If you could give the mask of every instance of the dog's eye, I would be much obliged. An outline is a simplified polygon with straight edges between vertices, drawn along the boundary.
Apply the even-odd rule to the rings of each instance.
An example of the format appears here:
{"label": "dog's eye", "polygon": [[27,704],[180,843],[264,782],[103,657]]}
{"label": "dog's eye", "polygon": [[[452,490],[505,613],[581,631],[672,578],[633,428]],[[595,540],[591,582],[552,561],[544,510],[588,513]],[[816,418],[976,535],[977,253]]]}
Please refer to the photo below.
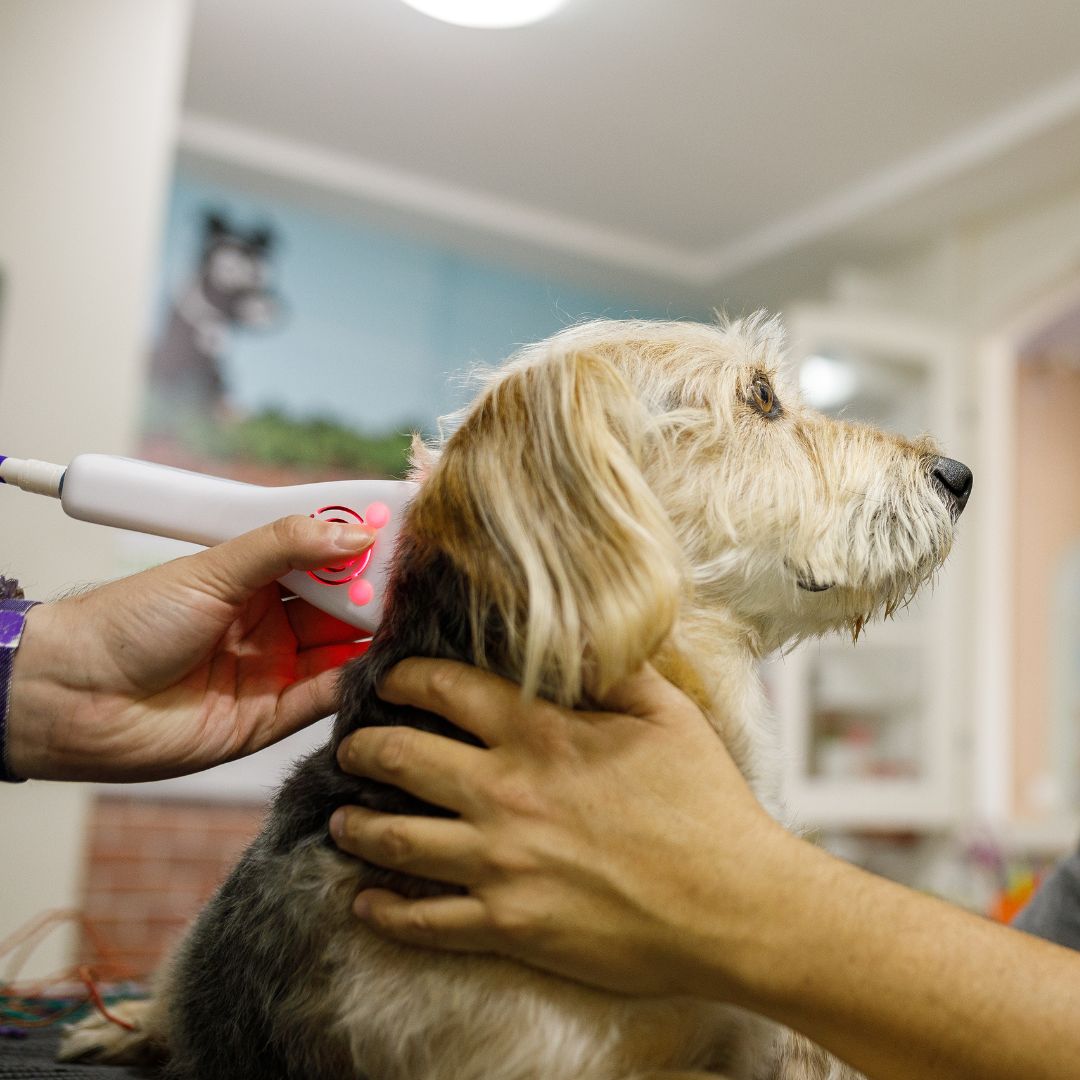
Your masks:
{"label": "dog's eye", "polygon": [[751,384],[749,396],[750,401],[764,416],[772,418],[780,413],[780,405],[769,382],[764,377],[759,377]]}

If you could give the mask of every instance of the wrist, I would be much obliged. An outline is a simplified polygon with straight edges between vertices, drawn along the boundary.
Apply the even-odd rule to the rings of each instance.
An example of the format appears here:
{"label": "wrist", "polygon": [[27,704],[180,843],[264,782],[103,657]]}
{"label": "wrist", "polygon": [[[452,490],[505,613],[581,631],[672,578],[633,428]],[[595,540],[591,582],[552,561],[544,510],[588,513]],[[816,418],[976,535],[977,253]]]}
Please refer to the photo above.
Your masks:
{"label": "wrist", "polygon": [[728,869],[709,911],[703,912],[694,951],[704,968],[693,975],[699,986],[704,985],[710,997],[721,998],[780,1019],[790,1002],[798,1001],[819,967],[813,952],[819,934],[822,910],[832,893],[831,880],[840,864],[826,853],[770,820],[746,848],[745,858],[740,860],[741,880],[733,887]]}
{"label": "wrist", "polygon": [[748,948],[739,955],[736,1003],[799,1031],[844,1057],[847,1045],[835,1037],[860,1013],[863,983],[887,968],[912,916],[908,890],[868,873],[795,836],[785,833],[786,841],[772,848],[771,882],[762,873],[757,879],[768,886],[767,894],[760,894],[753,930],[747,937]]}
{"label": "wrist", "polygon": [[59,779],[52,749],[58,713],[57,700],[63,689],[50,673],[53,650],[50,646],[54,611],[51,604],[34,606],[26,615],[21,641],[13,656],[8,696],[8,707],[6,723],[5,758],[9,772],[18,777],[32,779]]}
{"label": "wrist", "polygon": [[760,1011],[779,1019],[789,1017],[792,1010],[801,1006],[829,965],[825,955],[836,935],[835,919],[843,909],[844,873],[854,869],[806,840],[787,834],[787,838],[768,898],[762,900],[757,962],[745,975],[745,990],[748,1000]]}
{"label": "wrist", "polygon": [[12,704],[14,672],[16,657],[25,634],[25,625],[29,613],[37,606],[36,602],[25,600],[17,582],[0,576],[0,781],[11,783],[21,782],[27,778],[21,771],[20,766],[12,764],[9,731],[11,726],[9,722],[14,711]]}

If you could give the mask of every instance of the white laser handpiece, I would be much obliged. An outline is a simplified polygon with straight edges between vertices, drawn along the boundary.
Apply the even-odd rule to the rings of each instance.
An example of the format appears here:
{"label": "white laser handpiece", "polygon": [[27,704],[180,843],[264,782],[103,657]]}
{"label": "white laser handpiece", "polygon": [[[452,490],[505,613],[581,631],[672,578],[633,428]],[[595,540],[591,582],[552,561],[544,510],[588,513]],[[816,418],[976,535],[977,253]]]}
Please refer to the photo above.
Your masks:
{"label": "white laser handpiece", "polygon": [[311,571],[293,571],[280,580],[284,586],[322,610],[365,631],[374,632],[382,616],[385,588],[397,535],[417,485],[403,481],[361,479],[276,487],[263,487],[116,456],[83,453],[66,466],[0,456],[0,482],[32,492],[57,497],[70,518],[210,546],[290,514],[304,514],[318,519],[369,525],[379,530],[374,544],[357,558]]}

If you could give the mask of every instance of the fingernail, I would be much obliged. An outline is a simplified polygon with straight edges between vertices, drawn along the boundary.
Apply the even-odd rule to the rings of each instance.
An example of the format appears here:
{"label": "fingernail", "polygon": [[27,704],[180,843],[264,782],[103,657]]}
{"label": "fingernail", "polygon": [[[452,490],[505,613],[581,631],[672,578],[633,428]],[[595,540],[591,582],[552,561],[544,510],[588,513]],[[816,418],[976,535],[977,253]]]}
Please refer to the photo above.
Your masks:
{"label": "fingernail", "polygon": [[371,910],[371,905],[365,893],[361,893],[356,898],[353,905],[353,911],[356,916],[362,919],[366,919],[370,916]]}
{"label": "fingernail", "polygon": [[345,826],[346,812],[344,808],[338,808],[332,815],[329,822],[329,829],[332,836],[336,839],[340,839],[344,835]]}
{"label": "fingernail", "polygon": [[376,535],[375,531],[364,526],[356,525],[338,524],[333,526],[332,541],[339,550],[346,552],[357,553],[364,550],[374,542]]}

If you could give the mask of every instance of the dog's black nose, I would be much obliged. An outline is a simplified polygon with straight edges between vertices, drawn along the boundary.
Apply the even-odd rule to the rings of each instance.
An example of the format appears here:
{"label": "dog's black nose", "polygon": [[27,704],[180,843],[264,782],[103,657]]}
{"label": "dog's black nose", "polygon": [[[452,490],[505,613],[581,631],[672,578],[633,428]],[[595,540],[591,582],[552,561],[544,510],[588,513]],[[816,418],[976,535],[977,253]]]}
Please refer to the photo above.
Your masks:
{"label": "dog's black nose", "polygon": [[939,490],[953,511],[954,517],[958,517],[965,507],[971,492],[973,477],[969,468],[957,460],[937,456],[934,461],[931,474]]}

